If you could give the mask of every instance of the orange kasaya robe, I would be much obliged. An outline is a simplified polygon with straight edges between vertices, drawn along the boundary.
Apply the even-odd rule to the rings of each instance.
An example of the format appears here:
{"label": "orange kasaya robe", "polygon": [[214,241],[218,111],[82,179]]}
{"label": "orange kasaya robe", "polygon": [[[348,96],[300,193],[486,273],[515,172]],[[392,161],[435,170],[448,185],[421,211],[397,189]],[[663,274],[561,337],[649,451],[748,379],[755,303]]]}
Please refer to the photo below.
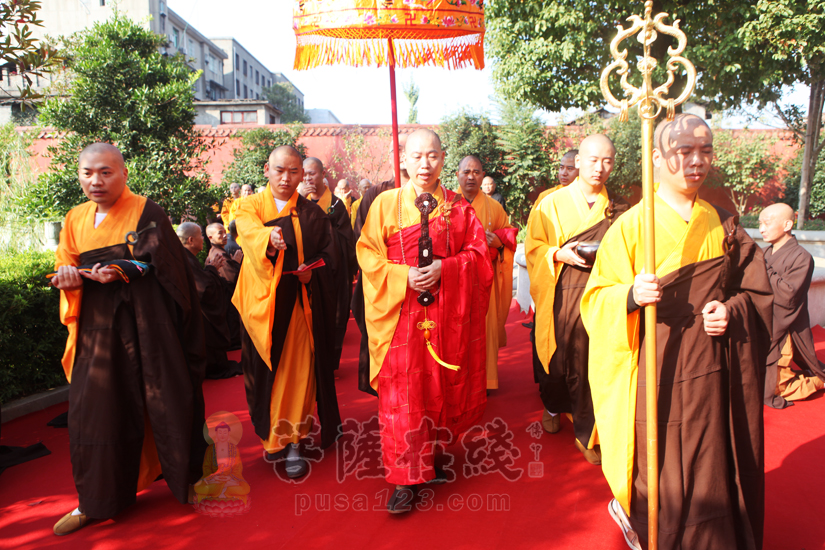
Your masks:
{"label": "orange kasaya robe", "polygon": [[233,212],[233,206],[237,199],[230,197],[224,200],[220,211],[221,219],[227,231],[229,223],[234,217],[229,213]]}
{"label": "orange kasaya robe", "polygon": [[[90,201],[72,209],[67,215],[56,254],[56,267],[89,265],[114,260],[137,260],[151,265],[140,277],[103,284],[85,279],[81,290],[61,291],[60,320],[70,330],[62,363],[70,385],[69,408],[70,451],[81,508],[91,518],[110,518],[134,501],[135,493],[148,487],[162,472],[169,487],[182,503],[188,500],[188,485],[199,478],[193,466],[202,459],[203,398],[201,388],[205,366],[202,318],[195,283],[187,262],[186,253],[162,209],[150,200],[132,193],[127,186],[98,227],[94,227],[97,205]],[[139,231],[137,244],[126,245],[126,233]]]}
{"label": "orange kasaya robe", "polygon": [[[414,205],[416,190],[409,182],[405,187],[386,191],[377,196],[364,225],[356,249],[362,272],[370,352],[370,384],[378,391],[383,461],[387,482],[404,485],[422,483],[434,477],[434,452],[437,444],[447,444],[480,420],[486,405],[486,342],[484,322],[489,306],[489,294],[493,276],[484,231],[469,205],[439,185],[433,194],[439,206],[429,215],[429,232],[433,245],[433,257],[442,261],[440,282],[433,292],[434,302],[425,308],[417,301],[418,293],[407,287],[409,268],[418,264],[421,215]],[[441,365],[428,349],[422,323],[432,322],[429,341],[439,361],[460,367],[455,371]]]}
{"label": "orange kasaya robe", "polygon": [[[235,217],[244,257],[232,302],[239,312],[244,329],[242,336],[242,364],[248,381],[247,396],[253,423],[266,451],[272,453],[279,451],[289,443],[297,443],[311,432],[313,421],[312,412],[317,399],[325,444],[331,443],[340,420],[331,369],[327,372],[325,350],[314,345],[332,336],[324,330],[331,314],[333,323],[329,330],[334,330],[335,296],[331,281],[337,258],[326,213],[296,192],[279,211],[269,187],[264,191],[241,200]],[[296,270],[300,264],[309,264],[320,258],[326,265],[313,271],[310,284],[300,284],[296,276],[284,272]],[[273,256],[266,255],[273,226],[280,227],[288,249]]]}
{"label": "orange kasaya robe", "polygon": [[503,250],[500,255],[498,248],[488,247],[494,272],[494,279],[490,294],[490,303],[486,319],[487,355],[487,389],[498,389],[498,350],[506,345],[506,321],[512,300],[514,254],[517,246],[516,239],[518,230],[510,225],[507,214],[499,202],[489,198],[485,193],[479,192],[471,204],[485,231],[496,233],[503,245]]}

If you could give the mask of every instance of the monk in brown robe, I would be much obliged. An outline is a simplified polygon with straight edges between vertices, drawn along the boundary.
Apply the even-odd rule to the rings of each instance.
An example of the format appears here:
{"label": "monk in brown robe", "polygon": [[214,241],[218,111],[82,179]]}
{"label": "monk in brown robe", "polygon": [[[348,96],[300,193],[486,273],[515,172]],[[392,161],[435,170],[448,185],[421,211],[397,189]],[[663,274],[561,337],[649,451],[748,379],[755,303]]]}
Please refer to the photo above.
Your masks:
{"label": "monk in brown robe", "polygon": [[340,261],[335,272],[337,303],[335,323],[335,333],[333,342],[335,354],[331,356],[333,369],[338,369],[345,336],[350,315],[350,303],[352,291],[352,282],[357,271],[357,263],[355,255],[355,241],[347,207],[340,197],[333,195],[325,183],[325,169],[323,163],[315,157],[308,157],[303,163],[304,177],[298,188],[299,194],[316,204],[329,216],[333,229],[333,239]]}
{"label": "monk in brown robe", "polygon": [[[358,376],[358,389],[377,397],[377,392],[370,386],[370,366],[369,343],[365,318],[365,307],[363,285],[363,274],[359,269],[351,303],[351,311],[361,334],[359,353]],[[394,178],[375,185],[371,185],[362,195],[354,217],[353,230],[355,243],[359,240],[363,226],[371,206],[379,194],[395,187]],[[409,181],[409,176],[404,165],[404,147],[406,143],[407,135],[399,135],[401,187]],[[390,157],[390,164],[394,163],[394,151]]]}
{"label": "monk in brown robe", "polygon": [[[228,295],[227,318],[230,340],[230,350],[236,350],[241,348],[240,337],[240,317],[236,308],[231,302],[231,298],[234,293],[243,257],[243,251],[239,248],[231,254],[226,248],[228,244],[228,236],[222,224],[211,224],[206,227],[206,234],[211,246],[205,262],[205,266],[213,266],[227,283],[226,288]],[[230,225],[234,226],[234,219]]]}
{"label": "monk in brown robe", "polygon": [[[767,206],[759,215],[759,229],[765,241],[771,245],[763,251],[767,269],[774,295],[773,318],[773,335],[765,382],[765,404],[773,408],[781,409],[792,405],[794,401],[806,398],[825,387],[825,365],[816,358],[808,310],[808,294],[814,269],[814,262],[811,254],[800,245],[792,234],[794,223],[794,212],[790,206],[781,203]],[[803,369],[804,373],[795,372],[790,366],[791,360]]]}
{"label": "monk in brown robe", "polygon": [[[64,535],[85,526],[90,519],[112,518],[134,502],[136,493],[148,487],[161,473],[176,499],[185,504],[189,499],[191,485],[200,478],[199,465],[206,447],[201,431],[204,421],[204,404],[201,386],[205,367],[203,324],[196,286],[186,255],[164,211],[152,201],[131,192],[127,186],[128,171],[117,147],[97,142],[84,149],[79,158],[79,182],[89,201],[68,212],[56,254],[57,273],[51,283],[61,291],[61,322],[70,329],[62,364],[70,384],[68,416],[72,469],[80,506],[62,518],[54,527],[55,534]],[[93,266],[89,272],[79,270],[78,266]]]}
{"label": "monk in brown robe", "polygon": [[233,377],[242,373],[239,362],[227,359],[227,353],[231,348],[231,337],[227,319],[227,310],[230,304],[229,283],[222,279],[215,266],[201,266],[197,256],[202,250],[204,241],[201,228],[197,223],[185,222],[178,226],[177,234],[184,247],[188,252],[187,258],[195,280],[204,321],[204,328],[206,352],[206,366],[205,377],[211,379],[220,379]]}
{"label": "monk in brown robe", "polygon": [[606,184],[615,163],[615,147],[607,136],[596,134],[583,139],[575,162],[580,174],[574,181],[544,198],[529,219],[525,244],[525,254],[531,281],[530,291],[536,306],[535,327],[535,345],[542,368],[540,379],[540,394],[544,406],[542,424],[550,434],[560,431],[560,413],[571,414],[575,436],[574,444],[588,462],[597,465],[601,463],[597,434],[588,379],[588,335],[582,323],[579,305],[592,265],[577,253],[578,243],[599,241],[617,217],[630,208],[628,203],[607,189]]}
{"label": "monk in brown robe", "polygon": [[615,222],[603,237],[581,304],[581,316],[590,335],[589,378],[602,454],[602,469],[614,495],[608,509],[631,548],[646,548],[648,532],[645,343],[641,308],[657,303],[657,350],[659,493],[658,547],[662,549],[761,550],[764,520],[764,442],[763,409],[764,367],[770,345],[772,292],[760,250],[734,216],[696,197],[710,170],[713,157],[713,133],[702,118],[683,114],[659,124],[654,135],[653,161],[660,179],[654,199],[656,275],[644,273],[643,207],[637,204]]}
{"label": "monk in brown robe", "polygon": [[294,147],[285,146],[274,149],[263,169],[269,183],[264,191],[243,199],[238,208],[236,221],[244,257],[233,301],[242,318],[242,363],[251,420],[269,461],[275,461],[274,469],[285,453],[286,474],[293,479],[308,473],[308,465],[298,444],[309,435],[315,421],[312,414],[316,402],[321,429],[321,447],[328,447],[338,438],[341,424],[334,380],[332,341],[335,333],[336,299],[335,276],[338,256],[329,216],[316,204],[300,195],[296,190],[303,177],[302,157]]}
{"label": "monk in brown robe", "polygon": [[[579,170],[576,166],[575,160],[578,153],[578,149],[571,149],[564,154],[560,160],[559,168],[557,174],[558,184],[540,193],[533,205],[530,213],[528,217],[528,227],[531,218],[540,202],[548,195],[565,187],[577,178],[579,174]],[[535,382],[539,383],[545,373],[537,352],[535,342],[535,303],[533,321],[528,323],[522,323],[525,327],[530,329],[530,338],[532,350],[532,362]],[[550,418],[544,425],[545,430],[551,433],[555,433],[560,426],[555,418]]]}
{"label": "monk in brown robe", "polygon": [[484,229],[494,274],[486,320],[487,360],[487,390],[498,389],[499,385],[498,368],[498,354],[500,348],[506,346],[507,341],[505,325],[512,300],[513,280],[513,259],[517,244],[516,240],[518,229],[511,226],[508,217],[500,203],[485,193],[480,191],[481,182],[486,179],[481,162],[477,157],[470,155],[460,161],[457,176],[462,196],[471,205]]}

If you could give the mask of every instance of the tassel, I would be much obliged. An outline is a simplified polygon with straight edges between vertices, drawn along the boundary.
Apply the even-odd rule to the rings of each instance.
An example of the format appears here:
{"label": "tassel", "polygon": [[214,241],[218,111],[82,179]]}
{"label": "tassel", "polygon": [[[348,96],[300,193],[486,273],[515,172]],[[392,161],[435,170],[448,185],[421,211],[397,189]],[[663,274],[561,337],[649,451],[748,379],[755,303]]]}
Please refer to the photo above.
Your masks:
{"label": "tassel", "polygon": [[449,364],[441,360],[435,352],[434,348],[430,341],[427,338],[425,341],[429,351],[434,360],[441,365],[449,369],[454,371],[458,371],[461,367]]}

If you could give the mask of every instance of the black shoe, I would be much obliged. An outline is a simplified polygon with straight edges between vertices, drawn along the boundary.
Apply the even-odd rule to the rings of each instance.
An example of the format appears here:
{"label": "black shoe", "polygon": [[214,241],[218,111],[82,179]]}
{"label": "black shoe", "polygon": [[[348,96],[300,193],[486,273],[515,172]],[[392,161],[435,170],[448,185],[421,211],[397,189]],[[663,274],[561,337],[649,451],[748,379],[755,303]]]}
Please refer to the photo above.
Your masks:
{"label": "black shoe", "polygon": [[438,485],[447,483],[450,480],[448,480],[446,472],[440,468],[435,467],[435,478],[432,479],[426,482],[426,484],[431,485]]}
{"label": "black shoe", "polygon": [[412,502],[416,493],[416,485],[411,485],[409,486],[396,486],[396,488],[389,500],[387,506],[388,512],[392,514],[401,514],[411,511],[412,507]]}
{"label": "black shoe", "polygon": [[285,462],[285,469],[288,477],[294,479],[302,477],[308,473],[308,465],[305,459],[301,456],[299,444],[291,443],[287,447],[289,450]]}

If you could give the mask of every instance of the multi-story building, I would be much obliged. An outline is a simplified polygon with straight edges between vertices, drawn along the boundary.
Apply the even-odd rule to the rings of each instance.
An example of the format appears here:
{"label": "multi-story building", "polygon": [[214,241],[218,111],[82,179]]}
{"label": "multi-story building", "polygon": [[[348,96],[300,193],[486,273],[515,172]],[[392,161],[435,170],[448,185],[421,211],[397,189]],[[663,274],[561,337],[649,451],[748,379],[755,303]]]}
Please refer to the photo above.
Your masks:
{"label": "multi-story building", "polygon": [[271,86],[274,82],[273,73],[235,39],[223,37],[210,39],[213,43],[220,47],[227,57],[227,61],[224,65],[223,81],[227,91],[226,98],[231,99],[254,99],[259,100],[264,97],[264,88]]}
{"label": "multi-story building", "polygon": [[[168,36],[168,43],[161,49],[162,53],[172,54],[179,52],[185,55],[192,70],[203,70],[202,76],[195,84],[196,100],[219,100],[227,97],[224,81],[225,64],[227,57],[224,51],[191,26],[182,18],[168,7],[165,0],[118,0],[116,4],[119,11],[135,21],[143,23],[153,32]],[[43,3],[37,17],[43,21],[43,27],[31,27],[34,38],[67,36],[90,27],[94,24],[111,18],[115,5],[114,0],[49,0]],[[18,89],[22,84],[22,78],[14,75],[15,67],[3,65],[0,69],[0,87],[6,100],[6,111],[10,112]],[[38,78],[34,83],[37,91],[43,91],[51,82],[46,78]],[[0,119],[4,118],[0,111]]]}

